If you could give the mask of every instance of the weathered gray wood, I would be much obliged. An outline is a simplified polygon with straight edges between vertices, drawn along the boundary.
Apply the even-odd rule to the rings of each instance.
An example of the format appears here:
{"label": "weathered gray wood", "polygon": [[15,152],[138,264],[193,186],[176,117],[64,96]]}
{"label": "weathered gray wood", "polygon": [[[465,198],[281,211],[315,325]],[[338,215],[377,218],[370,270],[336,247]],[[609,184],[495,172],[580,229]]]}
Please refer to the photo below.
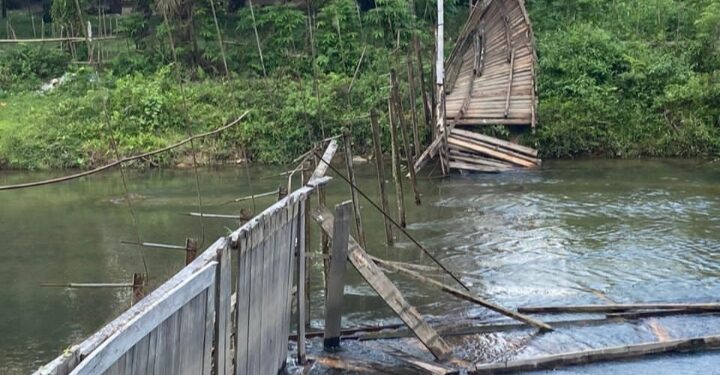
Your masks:
{"label": "weathered gray wood", "polygon": [[[205,331],[205,323],[207,298],[208,294],[214,295],[215,289],[213,284],[213,288],[204,290],[181,308],[180,313],[180,332],[176,345],[176,349],[179,353],[178,359],[174,364],[174,373],[179,374],[194,375],[203,373],[203,366]],[[213,268],[213,280],[217,271]]]}
{"label": "weathered gray wood", "polygon": [[305,330],[305,305],[306,301],[305,296],[305,268],[306,264],[305,259],[306,243],[304,238],[306,234],[305,227],[306,223],[305,218],[306,212],[305,207],[307,202],[303,200],[301,203],[301,216],[298,225],[300,227],[299,232],[300,237],[296,246],[297,250],[298,284],[297,300],[298,310],[298,319],[297,323],[298,331],[298,363],[302,365],[306,364]]}
{"label": "weathered gray wood", "polygon": [[236,375],[244,375],[249,373],[248,362],[249,343],[248,341],[250,318],[251,275],[252,271],[251,254],[251,238],[252,234],[246,231],[241,236],[238,240],[238,266],[236,316],[237,328],[235,349],[236,347]]}
{"label": "weathered gray wood", "polygon": [[[223,371],[218,367],[219,363],[213,360],[213,352],[220,350],[216,344],[215,337],[215,321],[217,316],[216,303],[216,289],[208,289],[205,293],[205,306],[200,305],[205,309],[205,315],[200,318],[198,324],[200,327],[204,319],[204,344],[202,348],[202,375],[210,375],[214,374],[218,375]],[[229,345],[221,355],[231,351]],[[229,337],[231,326],[226,326],[226,330]],[[228,300],[231,298],[228,292]]]}
{"label": "weathered gray wood", "polygon": [[401,171],[399,141],[398,137],[397,124],[399,120],[399,116],[394,113],[392,99],[388,99],[388,115],[390,126],[392,169],[392,173],[395,189],[395,194],[397,209],[397,220],[401,227],[406,227],[405,205],[404,200],[404,193],[402,185],[402,173]]}
{"label": "weathered gray wood", "polygon": [[264,240],[265,221],[265,217],[261,216],[257,219],[258,225],[252,231],[252,247],[250,251],[251,276],[250,287],[250,315],[248,327],[247,341],[248,353],[248,374],[261,374],[261,353],[262,349],[261,345],[262,325],[261,321],[262,317],[262,296],[263,290],[262,277],[264,262],[263,258],[264,254],[264,247],[265,243],[260,241]]}
{"label": "weathered gray wood", "polygon": [[214,358],[217,369],[217,375],[232,375],[232,360],[231,339],[232,329],[231,314],[232,274],[231,253],[229,245],[218,249],[217,256],[219,264],[217,268],[218,272],[216,278],[217,282],[215,300],[217,304],[217,320],[214,325],[215,339],[215,347]]}
{"label": "weathered gray wood", "polygon": [[[451,348],[422,318],[415,308],[407,302],[398,289],[376,265],[354,239],[350,236],[348,254],[348,258],[361,275],[389,306],[414,333],[427,349],[438,359],[446,359],[450,354]],[[324,232],[330,235],[334,232],[333,225],[334,217],[328,210],[322,208],[314,213],[313,217],[320,225]]]}
{"label": "weathered gray wood", "polygon": [[162,299],[156,302],[129,322],[124,329],[111,336],[77,366],[72,373],[76,375],[101,373],[107,369],[119,358],[140,340],[152,331],[161,323],[189,301],[212,285],[214,281],[216,262],[211,262],[185,281],[174,288]]}
{"label": "weathered gray wood", "polygon": [[337,142],[334,138],[333,140],[331,140],[324,153],[322,159],[322,160],[326,162],[319,162],[315,170],[309,179],[309,183],[310,183],[319,178],[324,177],[328,169],[328,165],[332,160],[338,147]]}
{"label": "weathered gray wood", "polygon": [[349,227],[351,202],[345,202],[335,207],[335,219],[332,240],[332,248],[329,271],[328,283],[325,307],[325,328],[323,345],[326,350],[334,350],[338,348],[340,344],[340,336],[342,311],[345,281],[345,267],[347,260],[347,255],[349,235]]}
{"label": "weathered gray wood", "polygon": [[468,138],[472,138],[480,141],[498,146],[530,156],[534,158],[538,156],[538,151],[535,149],[517,144],[512,142],[507,141],[492,137],[482,134],[460,129],[453,129],[451,134],[459,134],[463,136]]}

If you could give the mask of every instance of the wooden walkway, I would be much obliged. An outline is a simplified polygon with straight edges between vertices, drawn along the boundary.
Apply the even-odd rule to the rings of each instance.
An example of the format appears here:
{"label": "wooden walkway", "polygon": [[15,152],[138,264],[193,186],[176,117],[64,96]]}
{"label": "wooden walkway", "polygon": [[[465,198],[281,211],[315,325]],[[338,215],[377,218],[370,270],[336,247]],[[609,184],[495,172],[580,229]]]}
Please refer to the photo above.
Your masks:
{"label": "wooden walkway", "polygon": [[516,168],[531,168],[540,165],[536,150],[482,134],[474,133],[478,126],[491,125],[526,126],[534,128],[536,124],[537,102],[535,72],[536,54],[531,24],[523,0],[483,0],[474,7],[445,63],[446,74],[442,92],[445,97],[445,118],[439,120],[435,139],[415,163],[416,173],[434,156],[440,156],[443,172],[453,169],[468,170],[482,172],[500,172]]}

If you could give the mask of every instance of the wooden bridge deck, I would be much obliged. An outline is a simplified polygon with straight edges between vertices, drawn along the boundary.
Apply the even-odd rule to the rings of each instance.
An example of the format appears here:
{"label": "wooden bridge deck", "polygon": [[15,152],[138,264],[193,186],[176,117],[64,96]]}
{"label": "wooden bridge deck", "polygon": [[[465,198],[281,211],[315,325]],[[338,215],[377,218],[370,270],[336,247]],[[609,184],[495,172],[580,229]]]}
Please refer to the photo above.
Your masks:
{"label": "wooden bridge deck", "polygon": [[535,72],[534,65],[536,58],[531,24],[523,0],[485,0],[474,8],[458,39],[454,49],[447,60],[446,95],[446,113],[448,124],[463,125],[479,125],[494,124],[535,126],[535,119],[537,100],[535,93]]}

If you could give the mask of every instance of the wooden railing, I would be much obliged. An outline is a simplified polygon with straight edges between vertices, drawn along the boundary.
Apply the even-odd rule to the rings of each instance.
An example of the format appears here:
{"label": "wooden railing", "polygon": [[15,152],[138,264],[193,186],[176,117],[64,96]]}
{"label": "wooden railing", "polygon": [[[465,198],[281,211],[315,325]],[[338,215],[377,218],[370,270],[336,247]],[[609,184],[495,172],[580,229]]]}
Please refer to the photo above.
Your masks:
{"label": "wooden railing", "polygon": [[[328,181],[322,170],[306,185],[286,196],[226,237],[220,238],[191,263],[139,302],[83,342],[68,349],[61,355],[38,370],[35,374],[199,374],[275,374],[285,367],[290,329],[292,287],[296,265],[300,263],[297,280],[304,280],[305,226],[305,201],[314,190]],[[304,312],[303,282],[298,285],[298,311]],[[237,269],[237,282],[233,288],[231,275],[233,266]],[[236,254],[237,262],[231,261],[231,252]],[[235,310],[231,301],[236,298]],[[231,346],[231,337],[237,341]]]}

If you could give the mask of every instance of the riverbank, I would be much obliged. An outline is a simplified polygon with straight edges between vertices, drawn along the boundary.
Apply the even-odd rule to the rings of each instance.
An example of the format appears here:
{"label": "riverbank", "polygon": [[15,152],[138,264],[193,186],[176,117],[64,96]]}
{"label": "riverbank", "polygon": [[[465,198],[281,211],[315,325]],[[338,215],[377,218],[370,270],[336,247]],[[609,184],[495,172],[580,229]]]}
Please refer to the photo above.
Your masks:
{"label": "riverbank", "polygon": [[[172,58],[159,17],[149,18],[149,29],[137,29],[137,15],[119,19],[121,48],[103,64],[100,80],[89,67],[69,63],[70,55],[52,47],[13,46],[0,49],[0,168],[27,169],[90,168],[115,159],[110,139],[115,139],[120,155],[135,154],[158,148],[196,132],[211,130],[247,110],[251,112],[242,126],[197,146],[208,164],[231,162],[246,156],[257,162],[282,163],[308,149],[312,142],[348,129],[352,132],[357,154],[368,153],[371,139],[368,114],[371,109],[378,111],[385,150],[389,144],[387,105],[389,68],[398,70],[406,117],[411,118],[412,102],[424,130],[421,93],[410,99],[407,81],[408,59],[419,69],[412,38],[418,35],[426,93],[432,91],[432,14],[425,3],[417,2],[414,12],[401,3],[385,1],[377,8],[359,13],[352,0],[333,0],[315,10],[316,24],[311,34],[306,31],[307,16],[304,10],[285,5],[256,8],[254,25],[247,9],[219,14],[226,40],[227,73],[213,32],[197,33],[198,51],[180,50],[177,62]],[[638,6],[635,1],[592,1],[562,4],[547,0],[528,2],[539,53],[538,73],[539,125],[536,133],[524,132],[518,141],[538,149],[544,159],[590,156],[618,158],[651,157],[718,157],[720,148],[720,5],[710,0],[692,2],[669,0]],[[449,3],[447,11],[447,49],[467,13],[464,6]],[[152,166],[173,166],[186,160],[189,150],[181,150],[147,162]],[[50,92],[38,94],[41,83],[63,76],[68,79]],[[506,138],[516,129],[488,127],[487,132]],[[206,13],[196,22],[211,26],[213,21]],[[262,61],[255,40],[255,25],[263,52]],[[421,135],[427,143],[430,134],[426,129]]]}

